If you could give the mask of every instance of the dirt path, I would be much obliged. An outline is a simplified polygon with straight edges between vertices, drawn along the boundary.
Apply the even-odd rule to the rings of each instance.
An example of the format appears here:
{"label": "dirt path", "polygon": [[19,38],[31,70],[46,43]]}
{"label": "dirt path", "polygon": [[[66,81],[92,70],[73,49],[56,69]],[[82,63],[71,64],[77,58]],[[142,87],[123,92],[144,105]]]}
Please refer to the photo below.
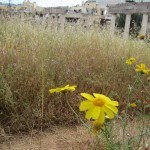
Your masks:
{"label": "dirt path", "polygon": [[47,131],[40,134],[35,132],[34,131],[32,137],[30,136],[21,136],[13,137],[8,141],[7,141],[0,145],[0,150],[74,150],[72,149],[76,150],[81,148],[86,150],[88,145],[89,144],[86,144],[91,138],[87,130],[83,127],[76,126],[76,127],[69,128],[61,127],[54,127],[51,132],[47,132]]}
{"label": "dirt path", "polygon": [[[89,134],[88,130],[84,127],[83,126],[65,127],[60,127],[54,126],[56,127],[52,127],[41,133],[39,133],[35,131],[32,132],[32,136],[26,135],[18,136],[9,138],[3,142],[0,146],[0,150],[91,150],[91,146],[93,150],[104,150],[104,148],[101,148],[105,145],[102,140],[102,139],[98,140],[98,145],[95,145],[95,139],[96,139],[93,135]],[[136,120],[130,121],[130,122],[126,129],[125,139],[131,139],[140,135],[141,133],[142,125],[139,121],[135,119]],[[122,138],[123,132],[121,125],[122,125],[121,122],[112,121],[112,131],[116,141],[121,142],[122,142]],[[149,129],[149,118],[145,123],[143,133],[146,133],[142,142],[146,143],[150,146]],[[136,148],[137,144],[133,142],[133,143]],[[145,150],[143,148],[139,150]],[[96,149],[99,148],[100,146],[100,149]]]}

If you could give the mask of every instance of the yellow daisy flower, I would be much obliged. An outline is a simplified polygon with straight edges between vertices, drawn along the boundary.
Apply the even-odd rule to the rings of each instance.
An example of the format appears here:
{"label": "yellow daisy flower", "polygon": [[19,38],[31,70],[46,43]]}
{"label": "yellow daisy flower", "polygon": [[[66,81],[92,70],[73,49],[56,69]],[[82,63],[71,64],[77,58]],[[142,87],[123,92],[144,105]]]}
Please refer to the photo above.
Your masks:
{"label": "yellow daisy flower", "polygon": [[79,106],[80,111],[86,111],[86,113],[85,118],[89,120],[92,119],[97,120],[101,125],[105,120],[105,114],[111,119],[113,119],[115,115],[116,114],[118,113],[118,109],[115,107],[119,105],[120,104],[116,101],[113,101],[108,97],[104,95],[95,93],[92,95],[91,95],[87,93],[81,93],[81,96],[87,99],[85,101],[81,102],[80,107]]}
{"label": "yellow daisy flower", "polygon": [[137,107],[136,103],[132,103],[131,102],[130,107],[134,108]]}
{"label": "yellow daisy flower", "polygon": [[132,57],[126,60],[126,64],[131,65],[136,61],[135,58]]}
{"label": "yellow daisy flower", "polygon": [[53,89],[51,89],[48,91],[52,94],[53,93],[65,92],[70,91],[75,91],[75,90],[77,86],[76,85],[70,86],[71,85],[67,85],[64,87],[57,88]]}
{"label": "yellow daisy flower", "polygon": [[136,65],[136,72],[139,72],[143,74],[149,74],[150,73],[150,69],[147,68],[145,64],[139,64],[141,65]]}

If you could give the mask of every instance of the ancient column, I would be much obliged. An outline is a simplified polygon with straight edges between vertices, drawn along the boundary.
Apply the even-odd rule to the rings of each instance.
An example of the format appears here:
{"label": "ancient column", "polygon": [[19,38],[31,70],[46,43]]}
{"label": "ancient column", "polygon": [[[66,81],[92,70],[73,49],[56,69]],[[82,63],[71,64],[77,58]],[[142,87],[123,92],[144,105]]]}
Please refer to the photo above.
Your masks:
{"label": "ancient column", "polygon": [[52,31],[57,32],[57,15],[53,14],[51,16],[52,21],[51,19],[51,29]]}
{"label": "ancient column", "polygon": [[55,15],[54,26],[54,31],[57,32],[58,30],[58,17],[59,16]]}
{"label": "ancient column", "polygon": [[147,28],[148,24],[148,14],[143,14],[142,24],[140,34],[145,35],[146,35]]}
{"label": "ancient column", "polygon": [[4,12],[0,11],[0,20],[3,19],[3,13]]}
{"label": "ancient column", "polygon": [[61,14],[58,14],[57,17],[57,31],[60,31],[61,27]]}
{"label": "ancient column", "polygon": [[61,15],[60,22],[61,20],[61,31],[64,32],[65,26],[65,15],[63,15],[65,14]]}
{"label": "ancient column", "polygon": [[124,32],[124,36],[123,34],[124,39],[127,39],[129,35],[130,24],[131,18],[131,14],[126,14],[125,27]]}
{"label": "ancient column", "polygon": [[116,18],[116,14],[112,14],[112,16],[110,28],[110,33],[113,35],[115,31],[115,26]]}
{"label": "ancient column", "polygon": [[21,22],[25,21],[24,20],[24,12],[21,12],[20,15]]}

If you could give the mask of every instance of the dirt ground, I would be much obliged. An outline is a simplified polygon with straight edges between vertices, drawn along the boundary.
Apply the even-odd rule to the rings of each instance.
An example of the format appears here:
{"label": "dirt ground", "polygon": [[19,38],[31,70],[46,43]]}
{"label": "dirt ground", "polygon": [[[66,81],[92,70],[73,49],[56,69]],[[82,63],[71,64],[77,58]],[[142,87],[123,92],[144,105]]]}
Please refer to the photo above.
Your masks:
{"label": "dirt ground", "polygon": [[1,144],[0,145],[0,150],[68,150],[87,149],[88,144],[87,144],[90,139],[92,139],[92,137],[90,137],[90,135],[85,127],[77,126],[75,127],[68,128],[66,127],[54,127],[50,132],[46,131],[39,133],[35,131],[34,130],[31,136],[22,136],[10,137],[10,140],[7,140]]}
{"label": "dirt ground", "polygon": [[[76,126],[66,127],[54,126],[42,132],[39,132],[35,130],[32,132],[30,136],[29,135],[25,135],[19,136],[20,135],[14,136],[6,136],[4,141],[0,143],[0,150],[102,150],[106,149],[102,147],[105,144],[100,141],[98,148],[100,144],[100,149],[94,148],[93,148],[93,144],[95,148],[95,137],[92,133],[91,135],[88,130],[83,126]],[[138,136],[141,132],[142,124],[137,121],[138,120],[132,120],[127,127],[125,137],[126,139]],[[113,133],[115,140],[120,141],[122,141],[123,129],[122,131],[121,123],[119,122],[113,121],[112,125],[113,129]],[[146,122],[144,126],[145,129],[143,131],[148,134],[144,136],[144,143],[148,144],[148,148],[150,145],[150,140],[149,136],[150,134],[149,121],[146,121]],[[144,144],[141,149],[138,150],[148,150],[150,149],[145,149],[143,148]]]}

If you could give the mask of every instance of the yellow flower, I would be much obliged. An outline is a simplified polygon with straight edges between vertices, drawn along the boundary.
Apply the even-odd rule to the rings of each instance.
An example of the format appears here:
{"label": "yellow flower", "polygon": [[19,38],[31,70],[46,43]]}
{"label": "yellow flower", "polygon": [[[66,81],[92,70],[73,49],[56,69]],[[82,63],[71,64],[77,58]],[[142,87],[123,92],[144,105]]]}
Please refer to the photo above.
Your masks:
{"label": "yellow flower", "polygon": [[67,85],[63,88],[61,89],[64,91],[75,91],[77,86],[75,85],[71,86]]}
{"label": "yellow flower", "polygon": [[132,103],[131,102],[130,107],[134,108],[137,107],[136,103]]}
{"label": "yellow flower", "polygon": [[136,65],[136,72],[139,72],[143,74],[149,74],[150,73],[150,69],[147,68],[145,64],[139,64],[141,65]]}
{"label": "yellow flower", "polygon": [[118,112],[118,109],[115,107],[119,105],[117,101],[110,101],[112,100],[108,97],[104,95],[95,93],[93,94],[94,96],[91,95],[87,93],[81,93],[81,97],[82,96],[87,99],[86,100],[82,102],[81,101],[80,108],[79,106],[80,111],[86,111],[86,113],[85,118],[89,120],[92,119],[97,120],[100,124],[104,123],[105,119],[105,114],[111,119],[113,119],[115,114],[119,113]]}
{"label": "yellow flower", "polygon": [[77,86],[75,85],[71,86],[67,85],[64,87],[63,87],[52,89],[49,90],[50,93],[55,93],[64,92],[71,91],[75,91],[75,90]]}
{"label": "yellow flower", "polygon": [[126,60],[126,64],[131,65],[136,61],[135,58],[132,57]]}

